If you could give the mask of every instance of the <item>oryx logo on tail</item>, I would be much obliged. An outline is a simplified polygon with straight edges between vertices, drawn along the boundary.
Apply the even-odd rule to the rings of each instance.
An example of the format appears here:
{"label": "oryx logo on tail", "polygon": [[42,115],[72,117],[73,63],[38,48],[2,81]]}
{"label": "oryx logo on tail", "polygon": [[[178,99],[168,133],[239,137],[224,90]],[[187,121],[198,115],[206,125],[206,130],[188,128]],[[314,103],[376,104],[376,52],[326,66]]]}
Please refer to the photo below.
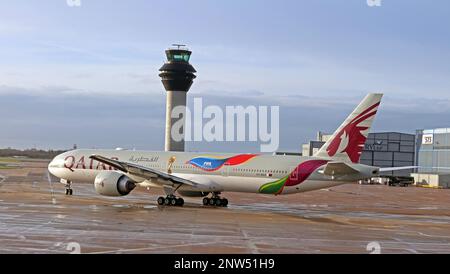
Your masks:
{"label": "oryx logo on tail", "polygon": [[358,162],[364,146],[367,137],[369,126],[360,126],[361,123],[374,116],[377,112],[377,108],[380,103],[377,103],[366,110],[362,113],[357,116],[340,131],[332,140],[330,144],[327,148],[328,155],[332,157],[338,153],[347,153],[348,156],[353,163]]}
{"label": "oryx logo on tail", "polygon": [[369,94],[356,108],[347,118],[341,126],[336,131],[333,135],[317,153],[315,156],[323,158],[332,158],[333,160],[354,163],[358,163],[368,135],[368,132],[371,126],[381,101],[382,94]]}

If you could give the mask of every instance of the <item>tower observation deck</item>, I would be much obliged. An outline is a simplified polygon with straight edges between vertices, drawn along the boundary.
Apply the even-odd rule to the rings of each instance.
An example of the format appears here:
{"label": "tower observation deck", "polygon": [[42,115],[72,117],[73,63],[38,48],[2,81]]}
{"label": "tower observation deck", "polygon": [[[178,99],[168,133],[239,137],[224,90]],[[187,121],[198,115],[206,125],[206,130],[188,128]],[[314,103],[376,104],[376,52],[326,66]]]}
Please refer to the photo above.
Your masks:
{"label": "tower observation deck", "polygon": [[[167,60],[160,69],[160,76],[165,89],[167,93],[166,104],[166,118],[165,141],[165,151],[184,151],[185,145],[184,139],[185,121],[184,113],[181,118],[172,118],[171,115],[174,108],[181,106],[186,107],[187,97],[187,93],[192,85],[193,81],[196,77],[196,71],[192,65],[189,62],[192,52],[185,47],[185,45],[174,44],[173,47],[166,50],[166,54]],[[174,140],[171,132],[173,124],[182,119],[182,127],[181,132],[183,135],[183,140]]]}

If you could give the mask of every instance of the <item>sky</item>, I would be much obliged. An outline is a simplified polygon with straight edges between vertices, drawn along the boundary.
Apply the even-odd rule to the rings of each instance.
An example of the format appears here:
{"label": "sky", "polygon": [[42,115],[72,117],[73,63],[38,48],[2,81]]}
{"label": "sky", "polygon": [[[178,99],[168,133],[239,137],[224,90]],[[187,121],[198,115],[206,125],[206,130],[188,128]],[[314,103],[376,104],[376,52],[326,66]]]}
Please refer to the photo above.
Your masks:
{"label": "sky", "polygon": [[[0,147],[58,149],[69,149],[75,144],[84,148],[128,148],[162,150],[164,146],[165,93],[157,72],[165,60],[164,50],[174,43],[186,43],[193,52],[191,62],[197,71],[197,77],[188,95],[188,103],[201,96],[206,104],[220,105],[276,105],[280,107],[280,151],[299,151],[302,143],[315,138],[317,131],[333,132],[362,98],[369,92],[383,92],[385,97],[373,127],[373,131],[396,131],[413,133],[418,129],[450,126],[450,2],[446,0],[381,0],[381,6],[370,7],[365,0],[226,0],[159,1],[139,0],[118,1],[96,0],[82,0],[79,7],[70,7],[65,0],[0,0]],[[260,144],[253,142],[221,143],[189,142],[186,149],[193,151],[257,151]]]}

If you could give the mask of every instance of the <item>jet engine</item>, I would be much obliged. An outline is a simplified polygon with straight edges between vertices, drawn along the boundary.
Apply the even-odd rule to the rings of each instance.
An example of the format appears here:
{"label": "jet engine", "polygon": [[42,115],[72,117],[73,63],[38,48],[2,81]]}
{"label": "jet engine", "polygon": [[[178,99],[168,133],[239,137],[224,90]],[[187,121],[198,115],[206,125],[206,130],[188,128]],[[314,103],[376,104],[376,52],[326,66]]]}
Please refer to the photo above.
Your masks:
{"label": "jet engine", "polygon": [[97,193],[106,196],[110,196],[115,197],[128,195],[136,186],[136,182],[135,182],[125,175],[117,172],[111,171],[102,171],[96,176],[94,184],[95,189]]}

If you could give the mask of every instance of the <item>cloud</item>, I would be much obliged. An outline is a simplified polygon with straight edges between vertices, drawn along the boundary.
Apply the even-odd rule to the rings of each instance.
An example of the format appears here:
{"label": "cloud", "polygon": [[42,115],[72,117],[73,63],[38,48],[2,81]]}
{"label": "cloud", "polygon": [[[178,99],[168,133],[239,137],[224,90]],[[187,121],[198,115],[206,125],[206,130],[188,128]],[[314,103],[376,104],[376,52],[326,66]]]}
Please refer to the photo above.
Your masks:
{"label": "cloud", "polygon": [[15,95],[38,96],[55,96],[83,94],[89,94],[90,92],[86,90],[79,89],[62,86],[45,86],[34,88],[16,87],[14,86],[0,85],[0,95]]}
{"label": "cloud", "polygon": [[[0,122],[1,133],[0,138],[0,147],[7,146],[22,148],[37,146],[43,148],[70,148],[75,143],[82,147],[88,148],[93,147],[103,148],[120,147],[132,148],[161,149],[163,140],[165,115],[165,103],[164,96],[157,98],[149,96],[141,96],[107,97],[100,95],[84,95],[65,93],[58,96],[35,96],[30,92],[25,92],[21,89],[21,94],[0,94],[0,117],[4,117]],[[51,88],[51,91],[59,91],[59,89]]]}
{"label": "cloud", "polygon": [[135,80],[140,83],[145,84],[155,84],[155,82],[160,83],[160,81],[159,79],[155,81],[155,77],[152,76],[150,72],[148,73],[139,73],[131,72],[125,75],[131,79]]}
{"label": "cloud", "polygon": [[45,48],[49,50],[52,55],[56,55],[59,51],[68,54],[73,54],[89,58],[91,60],[103,61],[112,62],[119,62],[123,63],[132,60],[129,58],[120,57],[117,55],[111,55],[105,54],[105,49],[97,50],[93,49],[92,46],[90,48],[85,46],[83,47],[77,47],[73,45],[67,45],[59,43],[48,41],[37,41],[36,44]]}
{"label": "cloud", "polygon": [[[33,88],[0,85],[0,117],[8,117],[0,121],[2,132],[0,136],[0,146],[8,146],[26,148],[36,145],[43,148],[69,148],[75,143],[82,147],[112,148],[121,147],[159,150],[163,148],[165,115],[165,93],[129,93],[123,94],[84,90],[67,86],[44,86]],[[219,105],[223,110],[227,106],[242,105],[269,106],[276,105],[280,106],[280,150],[291,151],[300,151],[300,144],[314,138],[317,131],[333,132],[355,107],[364,96],[364,91],[357,95],[309,95],[303,93],[274,96],[258,90],[245,90],[239,93],[211,90],[210,92],[188,93],[188,104],[191,108],[194,97],[202,97],[204,105]],[[450,99],[418,98],[405,98],[386,94],[374,124],[373,131],[396,131],[413,133],[417,129],[439,127],[449,127],[450,107]],[[259,147],[258,143],[219,143],[191,142],[186,145],[192,151],[224,151],[237,152],[248,151],[257,152]],[[136,74],[130,78],[138,78],[144,75]]]}
{"label": "cloud", "polygon": [[450,112],[450,99],[442,97],[438,98],[428,98],[420,96],[418,97],[413,96],[407,97],[387,96],[384,100],[383,104],[385,108],[393,112],[404,113],[430,114],[446,113]]}

